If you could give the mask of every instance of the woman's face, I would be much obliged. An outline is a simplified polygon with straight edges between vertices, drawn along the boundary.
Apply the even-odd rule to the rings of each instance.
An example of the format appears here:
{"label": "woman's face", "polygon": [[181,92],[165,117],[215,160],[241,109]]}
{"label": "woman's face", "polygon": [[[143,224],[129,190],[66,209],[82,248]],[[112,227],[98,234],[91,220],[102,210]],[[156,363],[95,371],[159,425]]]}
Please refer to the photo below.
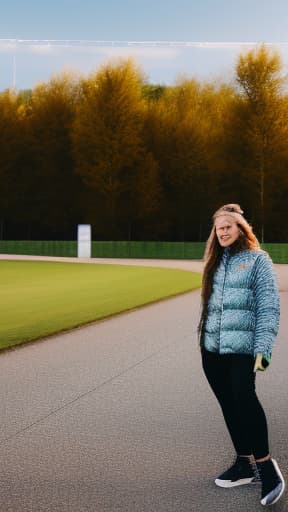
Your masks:
{"label": "woman's face", "polygon": [[219,243],[223,247],[227,247],[233,244],[238,238],[241,232],[235,220],[228,216],[222,216],[216,219],[215,224],[216,233]]}

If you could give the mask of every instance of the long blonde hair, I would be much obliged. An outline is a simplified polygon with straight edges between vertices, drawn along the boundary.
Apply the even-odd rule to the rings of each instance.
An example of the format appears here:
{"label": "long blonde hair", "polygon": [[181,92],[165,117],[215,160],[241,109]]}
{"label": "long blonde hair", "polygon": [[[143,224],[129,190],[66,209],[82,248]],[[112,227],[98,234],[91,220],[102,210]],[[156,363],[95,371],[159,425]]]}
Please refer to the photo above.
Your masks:
{"label": "long blonde hair", "polygon": [[244,217],[240,205],[231,203],[233,204],[227,204],[218,209],[213,216],[213,226],[206,244],[204,259],[205,264],[202,279],[202,291],[201,295],[202,301],[202,308],[200,322],[198,327],[198,331],[200,338],[200,346],[202,346],[202,336],[206,318],[208,302],[212,291],[213,280],[214,274],[219,264],[223,251],[223,249],[219,243],[216,233],[215,220],[221,216],[231,216],[234,222],[236,221],[241,233],[238,238],[231,247],[231,251],[234,253],[244,250],[260,250],[260,245],[258,240],[254,233],[252,228]]}

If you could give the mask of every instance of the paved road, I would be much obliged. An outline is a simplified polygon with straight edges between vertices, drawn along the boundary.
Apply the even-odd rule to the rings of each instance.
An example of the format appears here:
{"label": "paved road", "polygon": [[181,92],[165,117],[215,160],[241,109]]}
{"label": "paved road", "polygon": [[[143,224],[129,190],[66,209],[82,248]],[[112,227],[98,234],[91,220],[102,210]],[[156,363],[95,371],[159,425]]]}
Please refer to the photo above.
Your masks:
{"label": "paved road", "polygon": [[[233,459],[233,450],[222,420],[220,411],[202,373],[196,338],[196,329],[199,313],[199,292],[193,292],[64,334],[2,353],[0,357],[1,430],[0,435],[0,512],[244,512],[260,512],[259,495],[259,486],[226,490],[215,487],[213,479]],[[282,312],[280,332],[275,347],[272,366],[267,372],[258,376],[258,393],[266,410],[269,423],[271,448],[288,481],[287,361],[288,357],[287,329],[288,288],[280,283]],[[288,512],[287,494],[271,511]],[[286,266],[277,269],[285,281],[288,271]]]}

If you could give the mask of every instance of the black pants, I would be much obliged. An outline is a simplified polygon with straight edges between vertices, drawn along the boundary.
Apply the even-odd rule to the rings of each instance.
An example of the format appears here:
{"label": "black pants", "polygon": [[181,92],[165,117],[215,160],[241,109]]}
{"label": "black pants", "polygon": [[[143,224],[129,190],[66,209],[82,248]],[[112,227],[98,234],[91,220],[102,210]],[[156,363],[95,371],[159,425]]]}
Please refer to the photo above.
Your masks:
{"label": "black pants", "polygon": [[253,454],[257,460],[268,455],[269,451],[267,423],[264,411],[257,397],[255,387],[254,358],[252,355],[232,354],[223,355],[202,350],[202,360],[204,372],[211,387],[222,409],[223,415],[235,449],[238,455],[246,455]]}

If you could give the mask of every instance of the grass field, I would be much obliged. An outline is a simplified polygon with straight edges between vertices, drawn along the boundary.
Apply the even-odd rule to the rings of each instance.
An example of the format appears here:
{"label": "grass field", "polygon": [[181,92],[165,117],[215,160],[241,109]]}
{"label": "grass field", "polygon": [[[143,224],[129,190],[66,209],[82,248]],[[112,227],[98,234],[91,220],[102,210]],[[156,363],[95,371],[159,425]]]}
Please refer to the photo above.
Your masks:
{"label": "grass field", "polygon": [[0,296],[1,319],[0,324],[0,349],[43,337],[63,330],[69,329],[131,309],[197,288],[201,283],[201,275],[183,270],[129,266],[80,264],[76,263],[43,262],[21,261],[0,261],[0,279],[2,292]]}

